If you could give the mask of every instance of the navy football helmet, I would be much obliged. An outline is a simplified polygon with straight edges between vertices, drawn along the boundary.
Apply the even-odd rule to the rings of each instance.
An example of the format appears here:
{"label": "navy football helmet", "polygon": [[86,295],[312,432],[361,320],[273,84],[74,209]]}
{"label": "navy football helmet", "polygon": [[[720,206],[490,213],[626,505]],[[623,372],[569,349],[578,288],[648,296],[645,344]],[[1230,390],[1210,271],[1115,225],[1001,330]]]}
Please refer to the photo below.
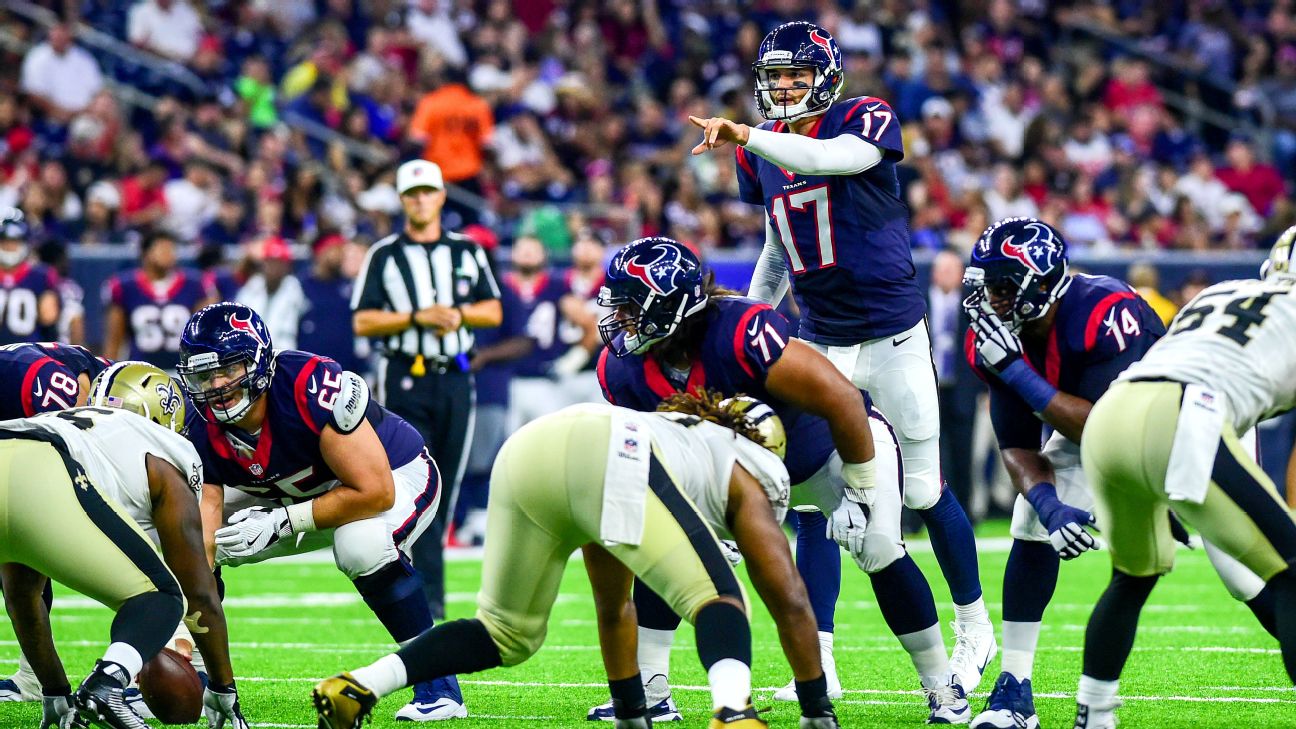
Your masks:
{"label": "navy football helmet", "polygon": [[[703,309],[709,299],[704,290],[701,263],[693,252],[673,239],[662,237],[650,237],[633,241],[616,253],[608,265],[605,281],[598,294],[598,304],[614,310],[598,323],[602,339],[616,357],[644,353],[654,344],[671,335],[685,318]],[[616,342],[617,335],[623,333],[621,343]]]}
{"label": "navy football helmet", "polygon": [[[845,84],[845,78],[841,51],[832,36],[822,28],[809,22],[799,21],[782,24],[768,33],[759,47],[758,58],[752,66],[756,79],[754,92],[761,115],[768,120],[790,121],[825,112],[841,94]],[[808,88],[807,93],[796,104],[784,104],[776,100],[777,80],[771,80],[771,69],[806,68],[814,70],[814,81],[811,86],[799,81],[793,88]]]}
{"label": "navy football helmet", "polygon": [[257,399],[268,390],[273,373],[274,357],[269,331],[259,315],[249,307],[237,303],[222,302],[204,307],[193,315],[182,332],[180,344],[180,361],[177,371],[192,399],[199,407],[206,406],[218,420],[228,423],[237,421],[245,415]]}
{"label": "navy football helmet", "polygon": [[[991,225],[975,244],[963,283],[974,290],[963,303],[968,310],[993,308],[1013,332],[1019,332],[1025,323],[1045,316],[1054,302],[1063,295],[1070,282],[1065,240],[1055,228],[1037,219],[1024,217],[1010,217]],[[1007,301],[1006,308],[994,304]]]}
{"label": "navy football helmet", "polygon": [[23,212],[15,207],[0,211],[0,244],[10,241],[16,241],[21,244],[13,248],[0,245],[0,265],[9,268],[16,267],[28,258],[30,249],[28,243],[30,231]]}

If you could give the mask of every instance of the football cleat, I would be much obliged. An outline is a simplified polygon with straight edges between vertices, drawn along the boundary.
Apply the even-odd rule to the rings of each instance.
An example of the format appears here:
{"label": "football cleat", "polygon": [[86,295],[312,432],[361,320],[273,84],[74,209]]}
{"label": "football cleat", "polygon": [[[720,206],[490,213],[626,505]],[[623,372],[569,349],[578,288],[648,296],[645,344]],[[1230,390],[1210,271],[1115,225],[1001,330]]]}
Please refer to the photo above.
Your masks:
{"label": "football cleat", "polygon": [[32,702],[39,701],[44,697],[39,681],[31,670],[25,667],[25,659],[23,659],[17,672],[7,679],[0,680],[0,702]]}
{"label": "football cleat", "polygon": [[957,676],[951,676],[947,684],[933,688],[924,687],[924,692],[927,698],[930,713],[926,724],[967,724],[971,716],[969,703]]}
{"label": "football cleat", "polygon": [[397,711],[395,717],[397,721],[409,721],[426,722],[468,717],[468,713],[456,679],[450,678],[440,678],[414,685],[414,697],[412,701]]}
{"label": "football cleat", "polygon": [[[831,647],[821,643],[821,663],[827,683],[827,696],[831,699],[840,699],[843,695],[843,690],[836,670],[835,661]],[[779,701],[797,701],[796,682],[794,678],[786,685],[773,693],[773,699]]]}
{"label": "football cleat", "polygon": [[147,719],[156,718],[152,711],[147,705],[143,699],[141,692],[137,685],[134,684],[123,691],[123,699],[130,708],[141,717]]}
{"label": "football cleat", "polygon": [[312,700],[318,716],[318,729],[358,729],[364,719],[372,720],[371,713],[378,700],[377,696],[370,690],[357,682],[348,672],[321,681],[312,692]]}
{"label": "football cleat", "polygon": [[1114,729],[1118,724],[1115,714],[1115,709],[1120,706],[1120,701],[1107,708],[1100,708],[1077,702],[1077,710],[1074,729]]}
{"label": "football cleat", "polygon": [[726,707],[722,707],[716,710],[709,723],[708,729],[758,729],[768,727],[767,723],[760,718],[753,706],[749,705],[741,711],[736,711]]}
{"label": "football cleat", "polygon": [[[682,717],[673,699],[668,694],[666,698],[654,704],[647,709],[653,723],[682,721]],[[586,719],[590,721],[615,721],[615,716],[612,703],[610,701],[604,704],[593,707],[588,711]]]}
{"label": "football cleat", "polygon": [[949,663],[951,671],[958,677],[965,693],[975,691],[981,682],[985,669],[997,654],[998,649],[994,634],[993,626],[988,623],[974,623],[955,620],[951,625],[955,636],[955,643]]}
{"label": "football cleat", "polygon": [[972,729],[1037,729],[1040,723],[1034,706],[1030,679],[1025,679],[1020,682],[1010,673],[1004,672],[999,675],[983,710],[974,718],[971,724]]}
{"label": "football cleat", "polygon": [[76,716],[72,722],[72,726],[85,727],[91,725],[108,729],[150,729],[143,719],[128,706],[124,698],[124,687],[130,680],[126,670],[117,664],[101,661],[96,664],[95,669],[85,680],[75,692],[72,703]]}

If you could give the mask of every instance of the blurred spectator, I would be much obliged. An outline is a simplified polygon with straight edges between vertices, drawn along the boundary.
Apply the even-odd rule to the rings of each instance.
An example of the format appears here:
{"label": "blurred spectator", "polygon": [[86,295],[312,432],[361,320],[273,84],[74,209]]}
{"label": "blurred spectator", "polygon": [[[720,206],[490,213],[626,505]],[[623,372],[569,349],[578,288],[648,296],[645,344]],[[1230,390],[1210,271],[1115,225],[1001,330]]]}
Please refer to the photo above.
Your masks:
{"label": "blurred spectator", "polygon": [[303,350],[330,356],[346,370],[364,373],[364,363],[356,354],[356,338],[350,327],[344,325],[351,315],[350,302],[353,280],[343,274],[342,267],[348,244],[341,234],[327,231],[312,244],[313,263],[310,273],[301,279],[300,283],[307,307],[300,317],[297,346]]}
{"label": "blurred spectator", "polygon": [[20,87],[41,111],[46,119],[65,125],[79,112],[85,109],[103,86],[103,80],[98,64],[88,52],[73,44],[71,31],[66,24],[60,23],[51,27],[46,41],[32,47],[23,59]]}
{"label": "blurred spectator", "polygon": [[1033,199],[1024,192],[1018,172],[1010,164],[1000,164],[995,167],[993,188],[984,192],[984,200],[990,220],[997,221],[1009,217],[1035,217],[1038,213],[1038,207]]}
{"label": "blurred spectator", "polygon": [[1181,309],[1190,302],[1203,290],[1214,284],[1213,279],[1207,271],[1199,269],[1191,272],[1180,285],[1176,293],[1177,303]]}
{"label": "blurred spectator", "polygon": [[1236,136],[1228,143],[1226,150],[1226,159],[1228,166],[1218,170],[1216,174],[1220,181],[1229,189],[1244,195],[1255,213],[1265,216],[1271,212],[1274,201],[1286,192],[1286,187],[1276,168],[1270,165],[1257,162],[1250,140]]}
{"label": "blurred spectator", "polygon": [[1144,61],[1136,59],[1124,59],[1118,58],[1112,64],[1113,76],[1108,82],[1103,94],[1103,102],[1107,109],[1119,115],[1126,115],[1139,106],[1148,105],[1158,107],[1162,106],[1163,102],[1160,92],[1151,82],[1149,68]]}
{"label": "blurred spectator", "polygon": [[174,60],[184,62],[191,60],[197,51],[204,30],[200,17],[187,0],[139,0],[129,11],[127,36],[130,42],[145,49]]}
{"label": "blurred spectator", "polygon": [[942,426],[941,439],[941,459],[949,485],[962,504],[971,503],[971,442],[977,395],[981,389],[963,354],[963,337],[969,326],[969,321],[963,307],[963,256],[954,250],[946,249],[936,254],[932,262],[930,284],[927,291],[928,318],[931,328],[933,359],[937,373],[939,405]]}
{"label": "blurred spectator", "polygon": [[483,151],[493,132],[493,113],[489,104],[470,90],[462,81],[462,75],[452,70],[445,70],[447,82],[424,95],[418,102],[408,128],[407,138],[410,143],[422,146],[422,157],[439,165],[447,183],[456,183],[475,189],[478,184],[473,180],[480,172],[483,165]]}
{"label": "blurred spectator", "polygon": [[1155,266],[1149,263],[1143,262],[1131,264],[1124,278],[1152,308],[1167,327],[1179,308],[1176,304],[1161,293],[1159,287],[1159,275]]}
{"label": "blurred spectator", "polygon": [[125,224],[132,227],[146,227],[162,219],[166,213],[166,201],[164,191],[164,185],[167,178],[167,167],[159,161],[149,160],[137,174],[126,177],[121,182],[120,189],[122,201],[121,214]]}
{"label": "blurred spectator", "polygon": [[66,244],[56,241],[47,241],[38,247],[37,252],[38,260],[59,275],[57,287],[60,300],[60,312],[57,327],[57,339],[61,342],[84,345],[86,343],[84,319],[84,290],[76,280],[70,276],[70,263]]}
{"label": "blurred spectator", "polygon": [[1228,190],[1216,175],[1214,166],[1209,156],[1203,152],[1194,157],[1187,173],[1175,183],[1173,189],[1175,193],[1187,199],[1212,229],[1217,230],[1223,226],[1223,212],[1221,207]]}
{"label": "blurred spectator", "polygon": [[406,16],[406,25],[413,37],[425,44],[451,66],[462,68],[467,62],[467,53],[460,39],[460,32],[449,15],[452,3],[448,0],[410,0]]}
{"label": "blurred spectator", "polygon": [[197,240],[201,232],[207,224],[215,219],[219,208],[218,182],[207,164],[196,159],[185,164],[183,177],[168,181],[163,187],[163,199],[167,212],[160,223],[162,228],[172,233],[180,242],[187,243]]}
{"label": "blurred spectator", "polygon": [[1296,176],[1296,41],[1282,46],[1275,55],[1275,74],[1273,78],[1263,81],[1259,85],[1260,93],[1274,111],[1272,122],[1275,126],[1274,141],[1275,161],[1280,168],[1286,170],[1289,178]]}
{"label": "blurred spectator", "polygon": [[1022,154],[1026,130],[1034,119],[1037,112],[1026,105],[1025,92],[1021,83],[1014,80],[1004,85],[997,93],[986,93],[982,100],[982,111],[984,115],[990,141],[996,145],[1000,154],[1011,159],[1018,159]]}
{"label": "blurred spectator", "polygon": [[254,55],[244,61],[241,74],[234,83],[234,90],[246,106],[249,122],[258,129],[264,129],[274,126],[278,120],[278,114],[275,103],[276,99],[276,89],[266,59]]}
{"label": "blurred spectator", "polygon": [[239,195],[227,194],[221,197],[215,218],[205,225],[200,232],[199,238],[205,246],[234,246],[243,242],[247,233],[247,221],[243,201]]}
{"label": "blurred spectator", "polygon": [[280,349],[297,349],[300,323],[308,305],[301,283],[293,273],[293,251],[284,240],[278,237],[268,237],[253,247],[253,258],[259,265],[260,270],[249,278],[236,295],[237,301],[250,307],[260,314],[270,332],[271,339]]}
{"label": "blurred spectator", "polygon": [[84,218],[74,240],[81,243],[90,244],[115,243],[121,242],[122,231],[119,224],[118,215],[121,205],[121,193],[111,182],[100,181],[93,184],[87,192]]}

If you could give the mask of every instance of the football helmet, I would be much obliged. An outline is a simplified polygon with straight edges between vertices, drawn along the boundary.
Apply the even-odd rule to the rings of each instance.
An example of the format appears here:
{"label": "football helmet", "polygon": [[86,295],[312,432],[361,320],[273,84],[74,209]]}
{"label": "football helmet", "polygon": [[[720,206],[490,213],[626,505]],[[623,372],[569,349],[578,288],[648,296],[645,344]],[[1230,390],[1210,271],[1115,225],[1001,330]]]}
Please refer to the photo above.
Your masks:
{"label": "football helmet", "polygon": [[[222,302],[204,307],[192,316],[182,332],[180,344],[180,360],[177,370],[186,389],[198,407],[206,406],[217,420],[227,423],[238,421],[270,386],[274,365],[274,356],[269,330],[257,313],[247,306],[231,302]],[[242,398],[232,400],[241,391]]]}
{"label": "football helmet", "polygon": [[745,414],[748,420],[755,428],[762,438],[762,445],[783,460],[786,456],[787,438],[785,429],[780,417],[770,406],[754,398],[742,394],[725,400],[720,403],[722,407],[730,407]]}
{"label": "football helmet", "polygon": [[[845,87],[845,76],[840,48],[829,33],[817,25],[803,21],[784,23],[770,31],[761,43],[753,69],[756,78],[754,92],[761,115],[768,120],[792,121],[824,112],[837,100]],[[793,88],[807,88],[807,93],[795,104],[780,103],[775,98],[778,82],[770,79],[771,69],[806,68],[814,70],[814,80],[812,86],[799,81]]]}
{"label": "football helmet", "polygon": [[703,309],[709,299],[704,290],[701,263],[693,252],[673,239],[662,237],[649,237],[633,241],[615,254],[608,266],[604,283],[599,292],[597,304],[614,310],[599,322],[599,331],[604,344],[618,357],[642,353],[674,332],[685,318]]}
{"label": "football helmet", "polygon": [[[991,306],[1015,334],[1025,323],[1045,316],[1055,301],[1063,295],[1070,282],[1065,241],[1055,228],[1037,219],[1011,216],[988,227],[973,248],[969,265],[964,274],[964,285],[973,289],[964,302],[964,307],[970,310]],[[1003,301],[1009,302],[1006,311],[992,305]]]}
{"label": "football helmet", "polygon": [[20,245],[13,248],[0,245],[0,265],[9,268],[16,267],[28,258],[30,250],[28,240],[30,229],[26,222],[23,212],[16,208],[10,208],[0,212],[0,244],[11,241],[18,241]]}
{"label": "football helmet", "polygon": [[88,404],[93,406],[121,408],[136,413],[178,433],[183,433],[186,414],[185,397],[172,378],[156,366],[144,362],[122,361],[114,364],[101,372],[92,382]]}
{"label": "football helmet", "polygon": [[1260,279],[1268,279],[1281,277],[1296,278],[1296,267],[1293,267],[1293,255],[1296,251],[1296,225],[1285,230],[1273,246],[1268,257],[1262,264],[1260,268]]}

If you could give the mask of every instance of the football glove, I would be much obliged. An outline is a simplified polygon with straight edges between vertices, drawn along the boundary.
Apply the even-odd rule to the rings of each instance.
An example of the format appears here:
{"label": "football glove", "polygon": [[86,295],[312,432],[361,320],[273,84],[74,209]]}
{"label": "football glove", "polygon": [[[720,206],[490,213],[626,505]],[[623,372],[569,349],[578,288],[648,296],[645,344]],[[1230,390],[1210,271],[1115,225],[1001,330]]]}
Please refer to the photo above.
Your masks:
{"label": "football glove", "polygon": [[242,714],[236,687],[232,684],[228,686],[217,686],[209,684],[204,691],[203,702],[203,713],[207,721],[208,729],[222,729],[228,719],[231,729],[249,729],[249,724]]}
{"label": "football glove", "polygon": [[719,541],[722,552],[729,563],[735,567],[742,563],[743,556],[736,542],[732,540],[722,540]]}
{"label": "football glove", "polygon": [[971,306],[967,308],[975,338],[974,344],[982,362],[996,374],[1002,373],[1015,362],[1022,360],[1022,348],[1020,340],[988,305],[984,304],[979,306]]}
{"label": "football glove", "polygon": [[1055,550],[1062,559],[1069,560],[1079,556],[1083,552],[1097,548],[1097,543],[1085,527],[1094,524],[1094,518],[1091,513],[1065,504],[1057,498],[1056,490],[1053,484],[1044,482],[1034,486],[1026,496],[1049,534],[1050,541]]}
{"label": "football glove", "polygon": [[287,509],[282,507],[273,508],[262,506],[255,506],[237,511],[228,518],[229,525],[216,531],[215,536],[218,553],[218,562],[222,561],[220,557],[237,559],[249,557],[266,549],[281,539],[290,536],[293,532],[291,521]]}
{"label": "football glove", "polygon": [[42,714],[40,729],[66,729],[70,724],[74,716],[71,707],[71,697],[66,695],[42,696]]}
{"label": "football glove", "polygon": [[1171,536],[1178,542],[1192,549],[1193,545],[1191,539],[1190,534],[1182,522],[1173,511],[1167,511]]}
{"label": "football glove", "polygon": [[871,508],[875,500],[875,483],[876,463],[874,459],[863,463],[842,463],[841,474],[844,484],[845,495],[847,499]]}
{"label": "football glove", "polygon": [[858,558],[863,554],[865,543],[865,532],[868,522],[867,512],[862,505],[848,499],[844,499],[829,517],[827,525],[827,536],[847,551],[854,557]]}

